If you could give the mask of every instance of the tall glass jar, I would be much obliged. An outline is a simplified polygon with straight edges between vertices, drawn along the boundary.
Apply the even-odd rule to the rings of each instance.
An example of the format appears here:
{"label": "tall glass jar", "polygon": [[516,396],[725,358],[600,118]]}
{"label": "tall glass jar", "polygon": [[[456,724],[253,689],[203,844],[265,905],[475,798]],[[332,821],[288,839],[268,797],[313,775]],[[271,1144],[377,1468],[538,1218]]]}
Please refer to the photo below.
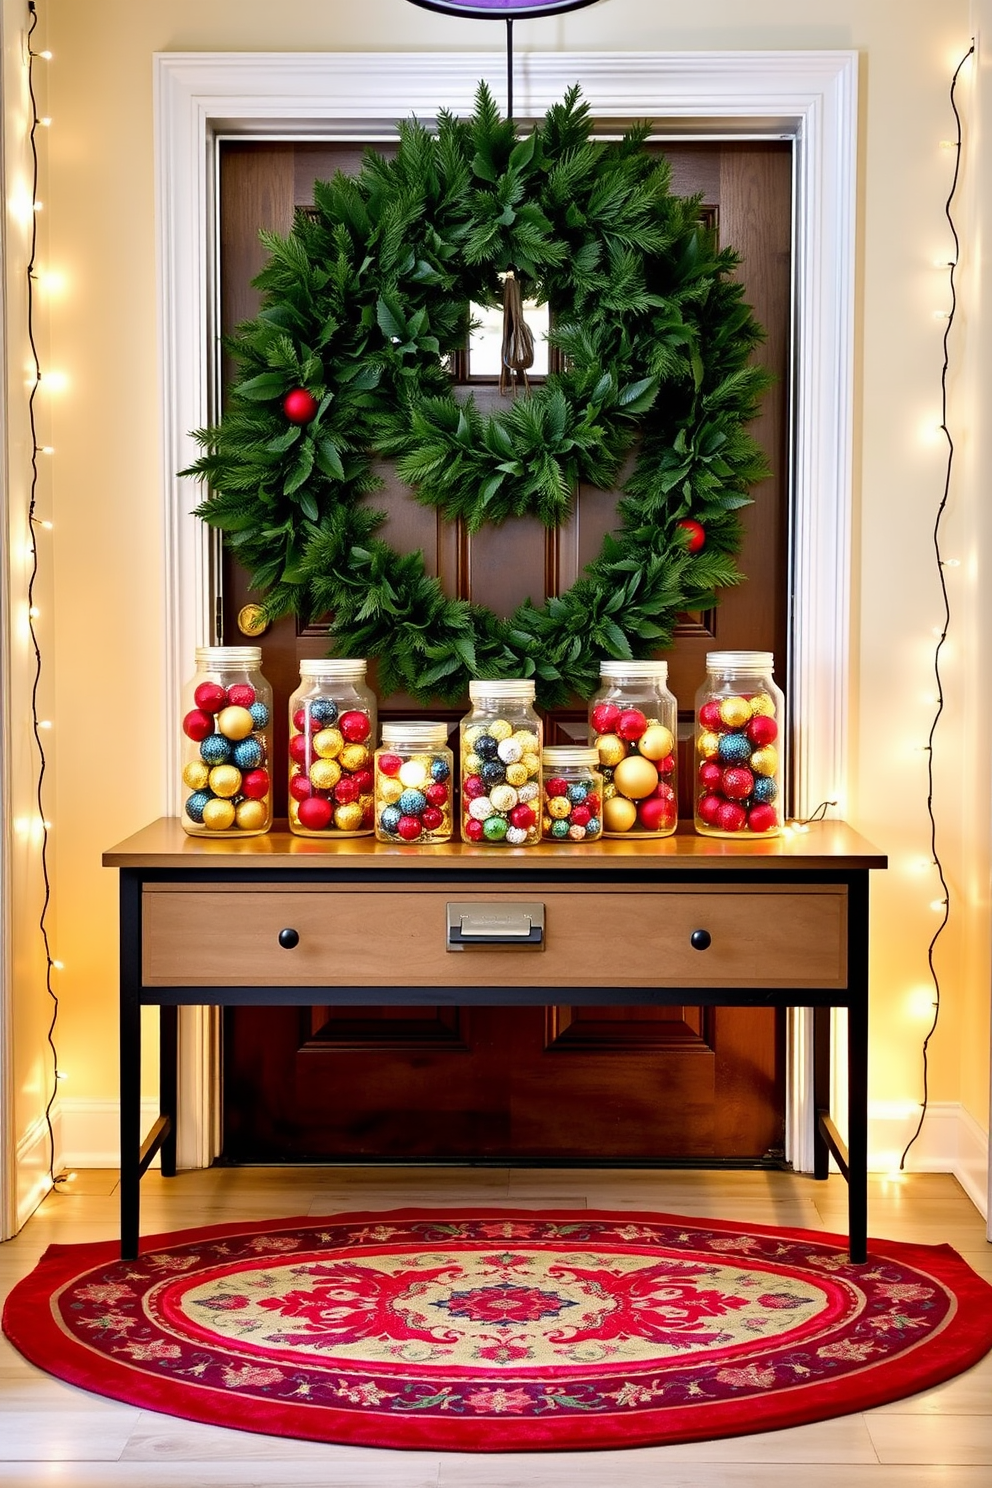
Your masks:
{"label": "tall glass jar", "polygon": [[368,835],[373,831],[373,755],[377,733],[375,696],[365,684],[366,660],[325,658],[300,662],[300,684],[289,701],[289,824],[292,832],[306,837],[348,837]]}
{"label": "tall glass jar", "polygon": [[460,733],[462,835],[467,841],[491,845],[528,846],[540,842],[542,723],[534,709],[535,683],[527,678],[495,681],[476,680],[469,683],[471,710],[461,722]]}
{"label": "tall glass jar", "polygon": [[448,841],[452,834],[453,755],[447,744],[447,725],[443,722],[390,722],[382,726],[382,745],[375,753],[375,833],[378,841],[427,844]]}
{"label": "tall glass jar", "polygon": [[598,840],[602,835],[603,778],[599,770],[599,755],[594,747],[570,746],[553,746],[544,749],[542,755],[543,778],[542,791],[542,836],[545,841],[568,844]]}
{"label": "tall glass jar", "polygon": [[707,654],[707,678],[696,697],[695,745],[698,764],[695,798],[695,826],[699,834],[722,837],[776,836],[782,821],[783,755],[783,695],[773,680],[774,658],[770,652],[726,651]]}
{"label": "tall glass jar", "polygon": [[181,819],[183,828],[189,835],[212,837],[247,837],[267,832],[273,819],[270,768],[272,744],[272,690],[261,673],[261,648],[255,646],[231,647],[198,647],[195,654],[196,672],[183,691],[183,753],[182,780],[185,788]]}
{"label": "tall glass jar", "polygon": [[601,686],[589,705],[589,739],[597,749],[604,779],[604,835],[650,838],[672,835],[678,826],[676,734],[677,730],[677,702],[667,685],[668,667],[664,660],[601,662]]}

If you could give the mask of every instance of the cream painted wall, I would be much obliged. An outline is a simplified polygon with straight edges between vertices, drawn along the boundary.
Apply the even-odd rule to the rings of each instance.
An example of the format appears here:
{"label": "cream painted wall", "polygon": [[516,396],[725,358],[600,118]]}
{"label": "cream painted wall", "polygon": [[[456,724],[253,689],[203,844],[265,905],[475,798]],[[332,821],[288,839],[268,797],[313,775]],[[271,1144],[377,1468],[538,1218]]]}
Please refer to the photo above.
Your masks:
{"label": "cream painted wall", "polygon": [[[53,49],[50,217],[52,264],[65,275],[66,293],[52,309],[52,353],[69,384],[55,411],[58,612],[52,641],[59,743],[54,768],[59,955],[66,965],[59,1045],[69,1096],[98,1100],[115,1095],[116,883],[99,865],[100,850],[161,812],[162,804],[162,620],[152,168],[151,53],[160,50],[493,50],[493,83],[503,78],[501,27],[435,16],[402,0],[322,0],[319,6],[278,7],[269,0],[86,0],[43,0]],[[861,182],[854,695],[855,743],[847,817],[891,855],[892,869],[874,885],[872,1098],[908,1118],[921,1095],[920,1043],[929,1018],[925,950],[937,918],[928,906],[937,891],[929,860],[924,744],[931,718],[933,628],[942,619],[929,534],[943,485],[945,453],[937,438],[942,324],[932,314],[947,304],[946,281],[932,264],[950,248],[942,210],[951,175],[949,77],[971,37],[968,0],[748,0],[699,0],[690,10],[659,0],[605,0],[570,17],[517,24],[516,49],[625,50],[857,48],[862,56]],[[979,584],[990,553],[976,478],[962,458],[947,524],[967,563],[949,573],[956,620],[945,673],[950,705],[937,742],[939,841],[954,895],[951,924],[939,947],[944,1006],[930,1061],[932,1099],[959,1102],[987,1130],[989,1047],[989,807],[986,752],[962,749],[964,734],[988,735],[987,689],[976,688],[971,633],[982,621]],[[963,404],[978,397],[974,383],[955,378]],[[975,334],[977,312],[964,303],[959,324]],[[973,140],[969,139],[968,172],[979,172]]]}

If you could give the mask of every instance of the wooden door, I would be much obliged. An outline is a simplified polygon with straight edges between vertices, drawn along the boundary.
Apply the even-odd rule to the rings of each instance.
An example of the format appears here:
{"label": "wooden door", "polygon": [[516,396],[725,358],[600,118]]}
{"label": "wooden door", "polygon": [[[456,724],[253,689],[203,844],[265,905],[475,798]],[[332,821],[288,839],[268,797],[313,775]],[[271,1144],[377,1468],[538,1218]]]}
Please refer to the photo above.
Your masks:
{"label": "wooden door", "polygon": [[[587,1159],[756,1158],[783,1145],[782,1025],[772,1010],[607,1008],[439,1009],[235,1009],[227,1013],[225,1039],[225,1155],[233,1160],[373,1157]],[[703,210],[740,254],[747,297],[768,334],[759,356],[778,377],[753,428],[774,470],[745,514],[746,536],[740,563],[748,582],[727,592],[715,612],[683,617],[669,661],[671,687],[680,702],[682,802],[690,801],[692,700],[712,647],[772,649],[783,672],[788,644],[788,493],[787,442],[791,193],[791,150],[784,141],[666,144],[676,192],[703,195]],[[569,588],[615,522],[616,494],[580,488],[573,519],[554,534],[527,518],[471,536],[416,503],[384,467],[385,488],[374,501],[388,513],[384,536],[398,550],[420,549],[446,589],[508,615],[525,596],[536,599]],[[258,308],[250,281],[264,263],[258,228],[288,231],[295,209],[311,202],[313,180],[356,167],[361,153],[354,145],[247,141],[224,144],[221,159],[221,316],[224,333]],[[297,684],[299,659],[327,654],[326,629],[284,620],[261,636],[264,671],[276,690],[277,721]],[[253,599],[243,569],[224,558],[224,640],[239,643],[238,616]],[[548,742],[584,738],[585,705],[578,699],[547,719]],[[380,717],[438,717],[455,726],[465,708],[427,709],[397,695],[380,698]],[[285,731],[277,729],[275,779],[285,813]]]}

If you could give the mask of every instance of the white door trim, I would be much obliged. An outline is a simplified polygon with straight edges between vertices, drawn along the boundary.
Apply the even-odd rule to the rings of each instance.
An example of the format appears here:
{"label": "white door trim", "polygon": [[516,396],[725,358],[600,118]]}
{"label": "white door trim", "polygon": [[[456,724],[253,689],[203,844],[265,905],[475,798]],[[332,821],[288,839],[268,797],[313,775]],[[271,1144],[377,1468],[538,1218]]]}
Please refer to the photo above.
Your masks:
{"label": "white door trim", "polygon": [[[539,116],[576,81],[597,120],[654,119],[659,130],[673,134],[785,136],[794,142],[796,170],[795,197],[793,426],[794,516],[793,552],[794,648],[787,688],[796,739],[791,766],[800,814],[829,798],[843,815],[848,754],[857,109],[857,53],[846,51],[728,53],[534,53],[517,56],[516,113],[521,120]],[[188,432],[207,423],[213,413],[215,140],[219,134],[361,138],[380,130],[388,136],[398,115],[432,119],[440,105],[456,113],[470,112],[478,80],[502,77],[500,56],[490,54],[289,53],[162,53],[154,57],[162,399],[162,484],[167,606],[163,682],[171,748],[167,810],[178,811],[179,699],[195,646],[211,639],[215,545],[205,527],[189,514],[195,492],[175,475],[199,453]],[[181,1165],[209,1162],[216,1128],[216,1056],[207,1011],[182,1011],[181,1105],[190,1114],[180,1131]],[[791,1159],[799,1170],[811,1168],[812,1136],[808,1016],[791,1018],[787,1129]]]}

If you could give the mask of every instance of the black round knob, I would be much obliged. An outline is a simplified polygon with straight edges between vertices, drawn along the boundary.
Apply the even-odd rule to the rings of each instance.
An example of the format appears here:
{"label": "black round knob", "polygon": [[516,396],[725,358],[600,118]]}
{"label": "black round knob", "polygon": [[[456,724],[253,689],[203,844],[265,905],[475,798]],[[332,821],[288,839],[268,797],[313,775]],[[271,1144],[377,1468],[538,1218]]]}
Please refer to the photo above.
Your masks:
{"label": "black round knob", "polygon": [[296,947],[299,943],[300,939],[299,932],[293,928],[283,928],[278,935],[278,941],[281,947],[285,949],[291,949]]}
{"label": "black round knob", "polygon": [[693,948],[698,951],[704,951],[710,947],[712,939],[710,932],[704,929],[695,929],[690,936],[690,943]]}

